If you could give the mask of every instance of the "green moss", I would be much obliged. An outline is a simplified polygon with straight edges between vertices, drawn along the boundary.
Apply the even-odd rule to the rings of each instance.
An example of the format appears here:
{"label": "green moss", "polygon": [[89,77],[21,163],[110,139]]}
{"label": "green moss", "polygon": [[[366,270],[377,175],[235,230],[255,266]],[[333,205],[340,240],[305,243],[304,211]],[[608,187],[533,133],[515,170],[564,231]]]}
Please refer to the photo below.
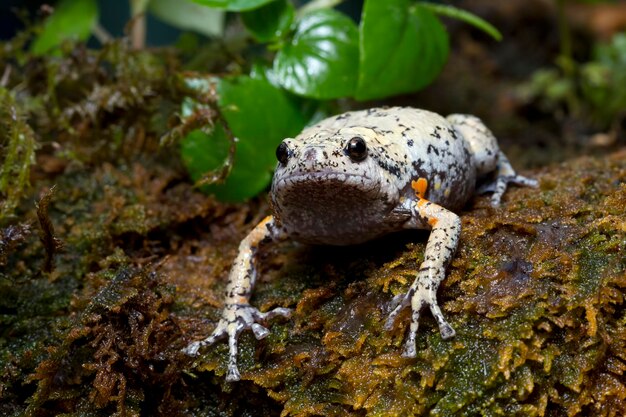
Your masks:
{"label": "green moss", "polygon": [[29,175],[31,166],[34,162],[37,144],[33,130],[26,122],[26,114],[16,101],[12,93],[3,87],[0,87],[0,227],[5,226],[9,219],[13,217],[15,209],[26,192],[29,185]]}

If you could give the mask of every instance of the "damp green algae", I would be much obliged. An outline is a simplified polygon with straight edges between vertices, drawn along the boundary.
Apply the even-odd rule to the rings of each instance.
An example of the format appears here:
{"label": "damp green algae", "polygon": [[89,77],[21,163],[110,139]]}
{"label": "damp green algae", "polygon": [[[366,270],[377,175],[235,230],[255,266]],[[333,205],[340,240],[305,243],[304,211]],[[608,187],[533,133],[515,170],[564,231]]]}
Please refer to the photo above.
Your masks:
{"label": "damp green algae", "polygon": [[[224,342],[203,350],[197,359],[180,353],[189,342],[207,336],[218,319],[227,274],[241,238],[270,211],[261,198],[243,206],[222,205],[196,191],[169,149],[158,148],[169,114],[180,97],[171,80],[178,72],[168,53],[156,58],[117,44],[98,54],[80,49],[52,60],[41,60],[11,75],[6,90],[23,85],[20,96],[10,96],[39,141],[33,144],[37,164],[13,165],[29,172],[33,186],[14,189],[16,198],[0,234],[0,415],[242,415],[347,416],[440,415],[609,416],[626,414],[626,316],[624,305],[626,281],[626,152],[577,159],[528,174],[541,180],[540,189],[511,188],[500,209],[490,209],[487,197],[477,197],[462,214],[463,230],[459,249],[438,294],[444,313],[458,333],[454,340],[443,341],[429,312],[422,313],[415,360],[400,357],[409,314],[402,315],[392,332],[382,331],[391,298],[407,289],[416,273],[428,235],[425,231],[401,233],[359,246],[344,248],[312,248],[284,243],[260,254],[260,277],[252,302],[263,310],[279,306],[294,307],[292,319],[270,322],[271,335],[259,342],[248,331],[240,339],[240,364],[243,380],[233,385],[223,382],[228,349]],[[63,242],[50,272],[44,270],[46,247],[40,240],[35,203],[54,186],[47,209],[53,237]],[[96,80],[102,88],[81,89]]]}

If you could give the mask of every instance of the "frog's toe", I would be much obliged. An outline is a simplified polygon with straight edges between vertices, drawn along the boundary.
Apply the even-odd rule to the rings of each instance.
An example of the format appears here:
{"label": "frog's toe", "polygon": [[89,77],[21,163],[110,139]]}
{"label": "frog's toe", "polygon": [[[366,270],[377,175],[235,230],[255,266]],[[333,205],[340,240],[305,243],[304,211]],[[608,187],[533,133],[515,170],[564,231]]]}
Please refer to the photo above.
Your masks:
{"label": "frog's toe", "polygon": [[522,186],[526,186],[534,188],[538,187],[539,183],[537,180],[519,175],[515,175],[509,182],[518,185]]}
{"label": "frog's toe", "polygon": [[534,179],[529,178],[519,175],[512,175],[508,176],[498,176],[495,181],[482,186],[478,189],[478,193],[493,192],[491,199],[491,206],[496,207],[500,206],[501,199],[505,192],[509,184],[513,184],[523,186],[534,187],[538,187],[538,181]]}
{"label": "frog's toe", "polygon": [[420,312],[419,310],[412,310],[411,321],[405,343],[405,347],[401,356],[405,358],[415,358],[417,355],[416,342],[416,338],[418,329]]}
{"label": "frog's toe", "polygon": [[447,339],[453,338],[456,334],[456,333],[454,329],[449,323],[446,322],[442,325],[440,325],[440,332],[441,336],[444,340]]}
{"label": "frog's toe", "polygon": [[260,340],[264,338],[270,334],[269,330],[265,327],[257,323],[251,324],[251,328],[256,339]]}
{"label": "frog's toe", "polygon": [[228,382],[235,382],[240,380],[241,376],[237,366],[232,367],[229,365],[225,379]]}
{"label": "frog's toe", "polygon": [[228,382],[232,382],[239,381],[241,378],[240,373],[238,369],[237,362],[237,356],[238,352],[237,339],[239,334],[241,330],[237,329],[228,333],[229,355],[228,363],[227,367],[227,371],[225,379]]}
{"label": "frog's toe", "polygon": [[228,329],[226,325],[223,320],[218,323],[218,325],[211,335],[206,338],[202,340],[193,342],[183,349],[182,348],[182,352],[190,356],[197,356],[199,349],[205,346],[214,344],[217,341],[225,338],[228,334]]}
{"label": "frog's toe", "polygon": [[401,306],[398,306],[392,311],[385,322],[384,327],[383,327],[385,331],[389,331],[392,330],[397,316],[401,310]]}
{"label": "frog's toe", "polygon": [[390,309],[392,310],[387,319],[384,326],[384,330],[388,331],[392,330],[396,319],[399,313],[405,308],[409,306],[410,302],[410,297],[408,297],[408,294],[398,294],[393,298],[389,304]]}
{"label": "frog's toe", "polygon": [[[255,320],[264,321],[271,319],[275,317],[281,317],[288,318],[292,315],[292,310],[288,308],[276,308],[267,312],[261,312],[256,309],[252,312],[252,316],[253,316]],[[253,332],[257,340],[261,340],[269,335],[269,331],[267,328],[256,322],[250,322],[248,326]]]}
{"label": "frog's toe", "polygon": [[429,303],[430,309],[433,316],[437,322],[440,332],[442,339],[449,339],[455,336],[456,333],[453,327],[446,321],[440,308],[435,300]]}
{"label": "frog's toe", "polygon": [[183,349],[182,348],[182,352],[190,356],[195,356],[197,355],[199,350],[203,345],[201,341],[196,341],[191,343]]}
{"label": "frog's toe", "polygon": [[275,317],[281,317],[288,318],[290,317],[292,313],[292,309],[288,308],[279,307],[274,309],[267,312],[262,313],[257,311],[258,314],[255,316],[260,319],[265,320],[271,319]]}

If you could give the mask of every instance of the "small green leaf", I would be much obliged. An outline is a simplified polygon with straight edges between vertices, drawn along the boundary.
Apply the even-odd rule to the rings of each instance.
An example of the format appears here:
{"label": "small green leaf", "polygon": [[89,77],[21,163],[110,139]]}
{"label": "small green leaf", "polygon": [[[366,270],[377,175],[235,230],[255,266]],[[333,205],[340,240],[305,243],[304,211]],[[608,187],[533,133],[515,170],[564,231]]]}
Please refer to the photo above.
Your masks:
{"label": "small green leaf", "polygon": [[437,14],[463,21],[481,30],[489,35],[499,42],[502,38],[501,33],[493,25],[481,18],[465,10],[454,7],[454,6],[430,3],[421,1],[420,6],[428,9]]}
{"label": "small green leaf", "polygon": [[[306,121],[295,100],[263,79],[254,79],[244,76],[219,80],[217,89],[219,96],[218,105],[231,131],[237,138],[235,161],[231,172],[223,184],[207,186],[207,190],[223,201],[242,201],[261,192],[271,182],[271,173],[276,164],[275,150],[282,139],[294,136],[302,130]],[[197,131],[189,135],[181,142],[181,153],[185,164],[194,180],[201,178],[204,173],[221,167],[228,154],[229,141],[222,126],[217,125],[210,136]]]}
{"label": "small green leaf", "polygon": [[161,20],[180,29],[193,31],[208,36],[223,36],[225,12],[223,10],[213,9],[201,6],[188,0],[151,0],[149,6],[150,12]]}
{"label": "small green leaf", "polygon": [[192,0],[195,2],[202,5],[215,8],[222,9],[229,11],[240,11],[253,10],[276,0]]}
{"label": "small green leaf", "polygon": [[209,135],[202,130],[198,129],[191,132],[180,142],[182,159],[191,177],[195,181],[200,180],[206,172],[219,169],[228,156],[229,145],[229,141],[223,126],[217,124]]}
{"label": "small green leaf", "polygon": [[31,47],[31,51],[37,55],[42,55],[60,46],[64,41],[71,40],[87,40],[98,18],[98,8],[96,0],[61,0],[56,4],[54,12],[46,21],[42,31],[35,39]]}
{"label": "small green leaf", "polygon": [[358,85],[355,97],[359,100],[367,100],[416,91],[431,83],[444,66],[449,52],[448,35],[443,25],[431,11],[418,5],[412,5],[410,0],[389,0],[383,1],[365,0],[360,28],[360,59]]}
{"label": "small green leaf", "polygon": [[281,90],[273,86],[267,81],[255,79],[245,76],[222,80],[218,86],[219,106],[234,135],[242,142],[248,141],[255,146],[249,160],[272,170],[276,164],[275,149],[284,138],[295,135],[301,131],[305,122],[295,101]]}
{"label": "small green leaf", "polygon": [[[191,131],[181,142],[180,148],[183,161],[192,179],[197,182],[209,171],[216,171],[221,169],[224,162],[228,157],[230,143],[224,128],[221,124],[217,124],[212,132],[208,134],[200,130]],[[216,195],[218,199],[225,201],[241,201],[257,194],[266,187],[272,177],[268,170],[260,170],[250,169],[250,164],[242,163],[237,163],[223,183],[210,185],[201,187],[205,192]],[[240,154],[240,145],[236,151]]]}
{"label": "small green leaf", "polygon": [[358,65],[358,31],[354,22],[342,13],[331,9],[320,9],[304,15],[297,23],[294,36],[278,53],[274,60],[274,71],[281,85],[287,90],[296,94],[318,99],[330,99],[353,95],[355,89]]}
{"label": "small green leaf", "polygon": [[269,42],[278,40],[285,36],[289,29],[293,21],[295,14],[294,7],[290,1],[286,0],[278,0],[257,9],[250,11],[241,13],[242,20],[245,26],[257,41],[262,42]]}

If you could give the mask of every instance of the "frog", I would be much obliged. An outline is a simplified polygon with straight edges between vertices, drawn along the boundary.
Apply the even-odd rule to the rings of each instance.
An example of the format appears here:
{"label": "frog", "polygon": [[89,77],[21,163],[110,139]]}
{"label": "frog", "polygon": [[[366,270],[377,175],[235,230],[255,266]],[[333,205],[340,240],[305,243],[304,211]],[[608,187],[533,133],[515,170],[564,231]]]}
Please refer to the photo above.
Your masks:
{"label": "frog", "polygon": [[279,307],[263,312],[252,306],[250,300],[257,276],[256,257],[260,247],[289,239],[306,244],[339,246],[360,244],[404,229],[425,229],[430,231],[416,277],[409,288],[391,299],[383,328],[388,331],[394,329],[399,313],[410,307],[410,318],[401,355],[407,358],[417,357],[416,338],[423,308],[428,307],[437,324],[442,339],[455,337],[455,331],[445,318],[437,301],[437,291],[458,246],[462,221],[457,214],[475,193],[491,192],[490,204],[497,208],[509,184],[537,187],[538,181],[517,174],[491,131],[478,117],[466,114],[453,114],[445,117],[431,111],[408,107],[378,107],[335,115],[306,128],[297,137],[284,139],[276,149],[277,162],[269,195],[272,214],[264,218],[241,242],[226,284],[224,307],[216,327],[207,338],[190,343],[183,351],[194,357],[202,347],[227,338],[229,350],[225,381],[241,380],[237,362],[239,334],[248,328],[259,341],[270,333],[263,324],[275,317],[290,317],[292,309]]}

